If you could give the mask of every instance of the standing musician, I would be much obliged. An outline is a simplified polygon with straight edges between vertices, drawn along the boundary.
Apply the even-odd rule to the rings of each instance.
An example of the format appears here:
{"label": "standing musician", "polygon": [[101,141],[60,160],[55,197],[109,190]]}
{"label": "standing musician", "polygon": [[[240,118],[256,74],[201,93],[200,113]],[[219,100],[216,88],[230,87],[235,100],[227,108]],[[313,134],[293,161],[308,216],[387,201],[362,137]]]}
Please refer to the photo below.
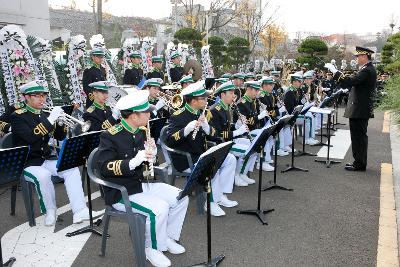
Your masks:
{"label": "standing musician", "polygon": [[133,85],[138,86],[141,81],[143,78],[143,70],[141,64],[142,60],[141,55],[139,51],[133,51],[133,52],[129,54],[129,56],[131,63],[127,69],[126,68],[125,73],[123,79],[123,83],[127,85]]}
{"label": "standing musician", "polygon": [[50,113],[44,113],[42,109],[47,97],[49,91],[45,81],[39,80],[35,80],[20,87],[20,91],[23,95],[26,101],[25,107],[17,110],[11,115],[12,132],[13,142],[13,146],[29,146],[30,150],[23,174],[26,180],[35,184],[38,195],[41,212],[45,214],[44,225],[49,226],[54,225],[56,221],[56,202],[54,186],[51,179],[52,175],[56,175],[64,179],[64,183],[73,213],[73,223],[80,223],[85,220],[89,220],[89,212],[85,201],[80,173],[78,168],[74,168],[60,172],[58,172],[56,166],[57,160],[51,156],[51,151],[49,145],[50,134],[54,139],[63,140],[66,135],[66,128],[57,125],[56,120],[63,116],[63,111],[61,107],[54,107]]}
{"label": "standing musician", "polygon": [[173,64],[173,66],[174,67],[170,68],[170,73],[171,81],[172,83],[179,82],[179,81],[182,77],[184,75],[184,71],[183,68],[180,63],[181,63],[181,56],[178,52],[174,52],[171,56],[171,60]]}
{"label": "standing musician", "polygon": [[164,79],[164,74],[162,70],[163,61],[163,57],[160,55],[156,56],[153,56],[152,59],[152,66],[153,66],[152,70],[148,73],[147,72],[146,79],[156,78],[163,79]]}
{"label": "standing musician", "polygon": [[373,118],[373,104],[376,87],[377,74],[376,70],[371,61],[373,51],[367,48],[356,46],[356,55],[357,63],[360,67],[360,69],[356,75],[350,76],[345,76],[331,64],[328,63],[324,65],[334,74],[334,80],[338,82],[342,88],[351,88],[344,116],[349,118],[349,122],[351,137],[354,162],[346,164],[345,169],[349,171],[366,171],[368,142],[367,130],[369,118]]}
{"label": "standing musician", "polygon": [[[185,106],[173,114],[170,119],[170,123],[167,130],[166,143],[170,147],[190,153],[193,163],[197,162],[201,154],[207,150],[206,137],[216,138],[217,134],[216,130],[207,122],[211,115],[210,111],[204,110],[206,106],[208,94],[205,88],[205,80],[191,84],[180,93],[184,96]],[[218,206],[232,207],[237,205],[237,201],[232,201],[223,196],[225,189],[231,187],[234,182],[236,163],[236,159],[232,154],[228,154],[218,172],[211,182],[212,192],[212,199],[210,213],[214,216],[222,216],[226,213]],[[178,171],[190,171],[187,161],[185,156],[174,154],[170,156]]]}
{"label": "standing musician", "polygon": [[[247,125],[249,129],[252,136],[256,136],[258,133],[260,128],[264,127],[265,123],[265,119],[267,116],[267,110],[260,110],[260,106],[258,102],[257,97],[261,88],[260,82],[256,81],[249,81],[244,83],[245,93],[237,105],[239,111],[246,119]],[[275,169],[269,165],[270,158],[265,162],[262,167],[264,171],[272,171]],[[271,141],[265,147],[265,151],[269,154],[270,150]],[[235,126],[238,129],[242,124],[241,120],[238,119]],[[254,163],[252,163],[250,169],[253,169]]]}
{"label": "standing musician", "polygon": [[[215,93],[219,98],[218,102],[211,107],[210,110],[212,115],[210,121],[209,120],[210,125],[216,129],[217,135],[224,142],[233,140],[234,144],[231,150],[231,153],[239,158],[236,165],[235,178],[235,185],[240,186],[248,186],[248,184],[254,184],[256,180],[250,179],[247,175],[249,169],[247,163],[243,159],[247,150],[251,143],[249,139],[245,138],[239,138],[244,134],[249,132],[248,127],[244,124],[236,130],[231,129],[231,124],[233,120],[232,115],[232,110],[231,106],[234,102],[235,96],[234,91],[235,87],[231,81],[227,81],[221,85],[216,89]],[[227,193],[231,193],[233,188],[229,188]]]}
{"label": "standing musician", "polygon": [[90,107],[93,103],[93,99],[92,88],[88,85],[94,82],[107,80],[106,79],[106,70],[101,65],[104,59],[105,53],[103,49],[101,48],[95,48],[90,52],[91,58],[91,63],[89,67],[84,70],[82,84],[83,82],[83,89],[87,97],[86,100],[86,108]]}
{"label": "standing musician", "polygon": [[86,111],[82,116],[85,121],[90,121],[91,123],[89,131],[96,131],[105,130],[111,127],[116,124],[119,117],[119,111],[115,106],[112,110],[106,103],[108,96],[108,90],[113,87],[109,82],[105,81],[98,81],[100,82],[95,82],[88,85],[92,88],[93,100],[93,104]]}
{"label": "standing musician", "polygon": [[[157,152],[154,139],[146,139],[146,128],[152,108],[148,101],[149,91],[142,90],[130,94],[121,98],[117,104],[122,116],[121,123],[110,128],[101,134],[99,147],[98,164],[105,179],[125,187],[128,191],[130,204],[134,212],[146,215],[146,235],[145,247],[146,258],[155,266],[170,266],[171,262],[162,252],[167,251],[173,254],[180,254],[185,252],[185,248],[175,241],[179,240],[188,205],[188,196],[178,201],[177,198],[181,190],[175,187],[162,183],[150,183],[145,181],[143,173],[146,162],[153,162]],[[105,186],[104,191],[106,204],[111,205],[117,210],[125,211],[125,207],[119,191]]]}
{"label": "standing musician", "polygon": [[271,74],[275,83],[274,82],[274,86],[273,90],[279,98],[282,97],[283,93],[284,93],[282,88],[280,74],[282,73],[279,71],[271,71]]}

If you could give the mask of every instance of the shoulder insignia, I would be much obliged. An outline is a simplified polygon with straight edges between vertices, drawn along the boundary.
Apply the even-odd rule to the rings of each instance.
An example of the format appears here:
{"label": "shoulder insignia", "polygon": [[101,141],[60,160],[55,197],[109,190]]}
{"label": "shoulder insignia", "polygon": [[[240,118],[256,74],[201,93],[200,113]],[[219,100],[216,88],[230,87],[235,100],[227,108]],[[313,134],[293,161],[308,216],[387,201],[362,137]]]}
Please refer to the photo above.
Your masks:
{"label": "shoulder insignia", "polygon": [[185,109],[186,108],[181,108],[179,109],[172,114],[175,115],[175,116],[181,114]]}
{"label": "shoulder insignia", "polygon": [[90,106],[87,110],[88,113],[92,113],[95,109],[95,106],[91,105],[93,106]]}
{"label": "shoulder insignia", "polygon": [[112,135],[114,135],[121,131],[122,131],[123,127],[122,126],[117,124],[118,125],[115,125],[109,128],[108,129],[107,131]]}
{"label": "shoulder insignia", "polygon": [[241,103],[246,103],[246,101],[247,100],[243,99],[242,98]]}
{"label": "shoulder insignia", "polygon": [[211,114],[210,110],[207,109],[206,112],[205,116],[208,122],[209,121],[210,121],[212,117],[212,112]]}
{"label": "shoulder insignia", "polygon": [[28,111],[26,110],[28,109],[23,108],[15,110],[15,113],[18,114],[22,114]]}
{"label": "shoulder insignia", "polygon": [[219,111],[221,110],[221,106],[219,104],[215,106],[215,108],[218,112]]}
{"label": "shoulder insignia", "polygon": [[25,107],[25,103],[23,102],[18,102],[14,104],[14,108],[16,109],[20,109]]}

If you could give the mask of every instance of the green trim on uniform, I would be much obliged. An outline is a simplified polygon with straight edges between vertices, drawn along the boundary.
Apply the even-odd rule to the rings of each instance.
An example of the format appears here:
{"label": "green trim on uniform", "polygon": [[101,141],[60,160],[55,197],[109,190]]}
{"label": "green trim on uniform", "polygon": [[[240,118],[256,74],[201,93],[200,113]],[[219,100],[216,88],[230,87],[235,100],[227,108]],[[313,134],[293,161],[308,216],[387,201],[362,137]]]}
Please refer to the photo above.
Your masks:
{"label": "green trim on uniform", "polygon": [[39,199],[39,204],[41,212],[44,214],[47,212],[44,202],[42,193],[40,188],[40,184],[37,178],[32,174],[25,170],[23,172],[24,176],[26,176],[30,178],[34,181],[36,190],[37,190],[38,195]]}
{"label": "green trim on uniform", "polygon": [[121,119],[121,125],[128,131],[134,134],[137,134],[135,133],[139,132],[139,128],[135,128],[135,129],[130,126],[125,120],[126,119]]}
{"label": "green trim on uniform", "polygon": [[199,112],[199,110],[196,110],[191,107],[190,106],[189,104],[185,103],[185,108],[191,113],[195,115],[199,115],[200,110]]}
{"label": "green trim on uniform", "polygon": [[[135,209],[147,214],[148,214],[150,221],[150,232],[152,248],[157,250],[156,228],[156,216],[152,210],[140,205],[137,203],[130,201],[130,206]],[[119,202],[119,203],[124,204],[123,200],[121,199]]]}
{"label": "green trim on uniform", "polygon": [[251,100],[248,95],[245,94],[243,97],[243,98],[246,102],[250,102],[250,103],[254,101],[255,100]]}
{"label": "green trim on uniform", "polygon": [[102,105],[98,103],[95,101],[93,102],[93,106],[95,106],[97,108],[104,110],[105,109],[105,105]]}
{"label": "green trim on uniform", "polygon": [[243,174],[246,166],[248,162],[249,158],[248,156],[244,161],[242,166],[240,170],[240,174]]}
{"label": "green trim on uniform", "polygon": [[37,109],[36,109],[32,107],[27,104],[26,103],[26,107],[25,108],[29,111],[34,114],[40,114],[41,112],[41,110]]}
{"label": "green trim on uniform", "polygon": [[229,105],[225,104],[221,98],[219,102],[220,105],[224,110],[228,110],[229,109]]}
{"label": "green trim on uniform", "polygon": [[146,102],[140,105],[136,106],[126,109],[127,110],[140,112],[141,111],[146,110],[148,109],[150,104],[149,103],[147,100]]}
{"label": "green trim on uniform", "polygon": [[233,147],[229,150],[231,151],[240,153],[244,153],[247,151],[242,149],[241,149]]}
{"label": "green trim on uniform", "polygon": [[192,97],[200,96],[206,93],[206,92],[205,88],[202,88],[202,89],[195,91],[184,96],[194,96]]}

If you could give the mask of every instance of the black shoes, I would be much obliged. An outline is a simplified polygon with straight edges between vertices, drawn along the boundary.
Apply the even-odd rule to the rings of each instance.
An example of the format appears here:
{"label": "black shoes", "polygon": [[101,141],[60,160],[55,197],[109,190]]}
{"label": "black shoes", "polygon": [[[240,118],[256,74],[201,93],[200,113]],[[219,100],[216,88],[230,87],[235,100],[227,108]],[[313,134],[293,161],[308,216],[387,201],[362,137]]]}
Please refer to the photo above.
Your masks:
{"label": "black shoes", "polygon": [[366,167],[359,167],[355,166],[351,163],[347,163],[345,167],[345,170],[350,171],[366,171]]}

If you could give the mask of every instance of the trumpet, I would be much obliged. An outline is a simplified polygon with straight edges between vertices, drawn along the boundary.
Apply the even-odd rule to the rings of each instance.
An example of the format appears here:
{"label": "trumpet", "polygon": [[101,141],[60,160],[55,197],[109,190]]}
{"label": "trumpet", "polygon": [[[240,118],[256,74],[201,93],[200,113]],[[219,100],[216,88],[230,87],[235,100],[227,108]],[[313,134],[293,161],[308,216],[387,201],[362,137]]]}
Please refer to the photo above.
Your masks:
{"label": "trumpet", "polygon": [[[63,112],[61,117],[58,120],[58,122],[63,124],[67,126],[67,127],[71,129],[77,124],[81,125],[81,129],[83,133],[87,132],[90,129],[91,123],[90,121],[85,121],[85,122],[75,118],[70,115],[69,115],[64,112]],[[51,113],[54,107],[45,106],[42,112]]]}

